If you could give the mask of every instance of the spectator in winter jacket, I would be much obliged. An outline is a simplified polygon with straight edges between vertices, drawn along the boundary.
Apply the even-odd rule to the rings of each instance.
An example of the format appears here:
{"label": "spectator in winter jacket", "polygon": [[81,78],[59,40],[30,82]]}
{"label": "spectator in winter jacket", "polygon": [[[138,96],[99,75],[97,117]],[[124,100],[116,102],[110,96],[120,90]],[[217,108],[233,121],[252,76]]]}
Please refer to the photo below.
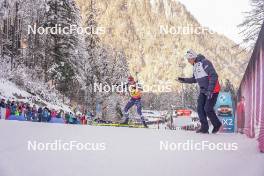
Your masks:
{"label": "spectator in winter jacket", "polygon": [[87,124],[87,122],[85,114],[82,114],[80,118],[81,125],[82,124]]}
{"label": "spectator in winter jacket", "polygon": [[81,114],[79,114],[75,116],[76,118],[76,124],[81,124]]}
{"label": "spectator in winter jacket", "polygon": [[71,124],[75,124],[76,122],[76,118],[70,111],[69,118],[69,123]]}
{"label": "spectator in winter jacket", "polygon": [[63,123],[61,124],[65,123],[64,119],[63,118],[63,111],[60,111],[59,113],[54,116],[53,114],[51,117],[51,121],[50,119],[49,123]]}
{"label": "spectator in winter jacket", "polygon": [[6,106],[5,99],[2,99],[0,105],[0,119],[6,119]]}
{"label": "spectator in winter jacket", "polygon": [[51,117],[56,117],[57,115],[57,113],[55,109],[52,109],[51,113]]}
{"label": "spectator in winter jacket", "polygon": [[16,113],[17,107],[14,101],[12,101],[11,104],[11,115],[15,115]]}
{"label": "spectator in winter jacket", "polygon": [[237,130],[238,132],[243,134],[244,133],[245,119],[245,98],[243,95],[237,105],[237,116],[236,114],[237,120]]}
{"label": "spectator in winter jacket", "polygon": [[87,118],[88,119],[92,119],[93,116],[91,112],[89,111],[88,110],[86,114]]}
{"label": "spectator in winter jacket", "polygon": [[29,104],[26,105],[25,116],[27,121],[31,121],[32,117],[32,115],[31,108]]}
{"label": "spectator in winter jacket", "polygon": [[24,115],[20,115],[19,112],[19,103],[17,102],[12,101],[9,106],[9,103],[7,106],[6,114],[9,116],[5,119],[11,120],[14,120],[25,121],[26,119]]}
{"label": "spectator in winter jacket", "polygon": [[48,108],[45,107],[43,111],[42,112],[42,117],[41,121],[44,122],[48,122],[50,117],[50,114]]}
{"label": "spectator in winter jacket", "polygon": [[48,122],[51,118],[51,110],[49,108],[45,107],[44,110],[46,109],[48,112],[48,116],[47,120]]}
{"label": "spectator in winter jacket", "polygon": [[39,107],[37,112],[38,114],[38,121],[41,122],[42,120],[42,114],[43,110],[42,107]]}
{"label": "spectator in winter jacket", "polygon": [[32,107],[30,105],[28,109],[28,115],[27,113],[28,118],[27,119],[28,121],[32,121],[33,119],[33,114]]}
{"label": "spectator in winter jacket", "polygon": [[19,115],[23,115],[22,114],[24,115],[24,111],[25,107],[24,109],[24,103],[22,102],[21,101],[18,105],[18,109]]}
{"label": "spectator in winter jacket", "polygon": [[32,118],[34,122],[37,122],[38,120],[38,114],[36,105],[33,105],[32,110]]}
{"label": "spectator in winter jacket", "polygon": [[65,123],[67,123],[68,124],[70,119],[70,115],[71,114],[67,113],[65,115]]}
{"label": "spectator in winter jacket", "polygon": [[59,114],[58,112],[56,116],[58,118],[64,118],[64,114],[63,110],[60,110]]}
{"label": "spectator in winter jacket", "polygon": [[212,63],[208,60],[202,55],[201,54],[197,55],[193,50],[188,50],[186,54],[186,57],[191,65],[193,65],[193,77],[189,78],[184,78],[178,77],[178,81],[182,83],[187,83],[191,84],[194,83],[198,83],[198,84],[200,88],[200,93],[198,99],[198,113],[201,124],[201,128],[196,132],[198,133],[208,133],[209,126],[208,124],[207,117],[209,118],[214,128],[213,129],[212,133],[217,133],[222,125],[215,113],[214,108],[215,105],[221,88],[220,87],[218,80],[218,76]]}
{"label": "spectator in winter jacket", "polygon": [[2,99],[0,104],[0,108],[6,108],[6,106],[5,99]]}
{"label": "spectator in winter jacket", "polygon": [[11,106],[9,100],[8,103],[6,105],[6,119],[8,119],[11,114]]}

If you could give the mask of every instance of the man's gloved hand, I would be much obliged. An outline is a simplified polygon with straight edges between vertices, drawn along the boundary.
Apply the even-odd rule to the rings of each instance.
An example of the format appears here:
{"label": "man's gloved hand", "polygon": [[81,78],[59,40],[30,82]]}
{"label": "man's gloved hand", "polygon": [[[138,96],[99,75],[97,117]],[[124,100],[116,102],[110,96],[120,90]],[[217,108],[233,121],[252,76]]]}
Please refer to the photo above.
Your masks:
{"label": "man's gloved hand", "polygon": [[185,82],[185,78],[178,77],[178,79],[177,79],[180,83],[184,83]]}
{"label": "man's gloved hand", "polygon": [[210,91],[208,91],[204,94],[206,95],[208,100],[211,99],[212,99],[213,95],[214,94]]}

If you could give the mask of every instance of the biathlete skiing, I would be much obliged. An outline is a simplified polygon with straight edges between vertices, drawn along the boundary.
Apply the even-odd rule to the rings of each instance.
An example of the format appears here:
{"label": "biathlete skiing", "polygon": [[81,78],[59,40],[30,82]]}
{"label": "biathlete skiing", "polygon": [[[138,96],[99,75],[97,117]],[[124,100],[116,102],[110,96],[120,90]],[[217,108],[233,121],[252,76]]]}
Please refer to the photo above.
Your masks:
{"label": "biathlete skiing", "polygon": [[218,79],[218,75],[216,72],[214,67],[210,61],[206,59],[203,55],[199,54],[198,54],[194,51],[190,49],[191,50],[188,50],[185,56],[188,61],[192,66],[193,64],[193,77],[189,78],[183,78],[179,77],[178,80],[179,82],[192,84],[193,83],[198,83],[198,84],[200,88],[200,93],[198,99],[198,106],[197,110],[201,125],[200,129],[195,132],[199,133],[208,133],[209,127],[207,119],[207,117],[209,118],[213,126],[212,134],[213,133],[217,133],[222,125],[222,124],[216,115],[214,108],[215,105],[221,88]]}
{"label": "biathlete skiing", "polygon": [[148,127],[142,114],[142,107],[141,98],[143,89],[142,88],[132,76],[129,76],[128,78],[128,82],[125,86],[126,90],[128,91],[131,98],[130,99],[126,105],[124,109],[124,113],[125,119],[121,124],[128,124],[129,118],[129,109],[135,105],[137,108],[137,112],[141,119],[142,123],[143,124],[145,128],[149,128]]}

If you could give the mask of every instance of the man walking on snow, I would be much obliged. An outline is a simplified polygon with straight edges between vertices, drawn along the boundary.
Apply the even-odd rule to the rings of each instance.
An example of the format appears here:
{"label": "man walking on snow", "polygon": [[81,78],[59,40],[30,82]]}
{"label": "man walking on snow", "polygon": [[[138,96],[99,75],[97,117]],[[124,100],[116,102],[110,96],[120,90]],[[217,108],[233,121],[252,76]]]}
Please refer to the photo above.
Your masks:
{"label": "man walking on snow", "polygon": [[185,57],[187,58],[189,63],[193,65],[193,77],[191,78],[184,78],[178,77],[178,81],[182,83],[187,83],[191,84],[194,83],[198,83],[198,84],[200,88],[200,93],[198,99],[198,109],[197,107],[198,112],[199,120],[200,118],[201,128],[197,131],[195,132],[199,133],[208,133],[209,126],[208,125],[207,117],[209,118],[214,128],[213,127],[212,133],[217,133],[222,125],[215,113],[214,109],[220,89],[221,89],[218,80],[218,76],[216,72],[214,67],[210,61],[206,59],[203,55],[199,54],[198,55],[192,50],[188,50]]}

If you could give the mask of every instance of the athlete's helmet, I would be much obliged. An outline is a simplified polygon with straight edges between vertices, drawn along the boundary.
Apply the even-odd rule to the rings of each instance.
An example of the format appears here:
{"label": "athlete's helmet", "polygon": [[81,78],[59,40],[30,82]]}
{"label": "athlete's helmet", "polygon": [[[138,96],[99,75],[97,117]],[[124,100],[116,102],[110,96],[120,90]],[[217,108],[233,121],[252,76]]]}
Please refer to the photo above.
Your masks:
{"label": "athlete's helmet", "polygon": [[134,77],[133,76],[129,76],[128,79],[129,83],[130,82],[134,81]]}

